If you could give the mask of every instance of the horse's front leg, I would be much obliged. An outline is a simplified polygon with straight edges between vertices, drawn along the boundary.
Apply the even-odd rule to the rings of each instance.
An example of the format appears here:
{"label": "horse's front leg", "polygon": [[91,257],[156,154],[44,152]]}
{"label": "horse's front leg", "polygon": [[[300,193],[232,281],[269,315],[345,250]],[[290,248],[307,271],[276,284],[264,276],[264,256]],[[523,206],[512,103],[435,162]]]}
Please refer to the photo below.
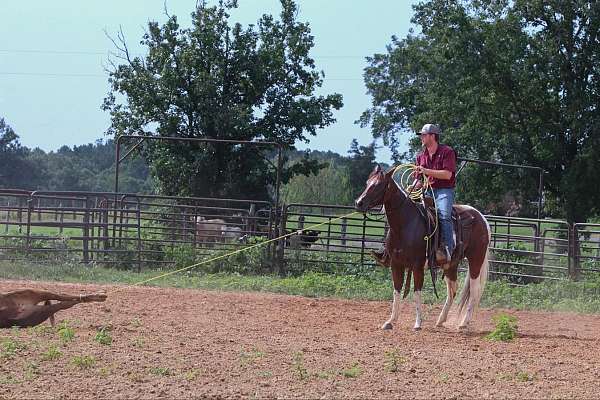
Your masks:
{"label": "horse's front leg", "polygon": [[416,317],[415,321],[414,330],[420,330],[422,321],[422,308],[421,291],[423,286],[424,280],[424,266],[421,268],[417,268],[413,271],[414,279],[414,291],[415,309]]}
{"label": "horse's front leg", "polygon": [[394,266],[392,263],[391,270],[392,278],[394,290],[393,299],[392,310],[390,318],[383,324],[382,329],[389,330],[393,329],[393,323],[395,323],[398,317],[400,304],[402,298],[401,293],[403,283],[404,275],[404,267]]}

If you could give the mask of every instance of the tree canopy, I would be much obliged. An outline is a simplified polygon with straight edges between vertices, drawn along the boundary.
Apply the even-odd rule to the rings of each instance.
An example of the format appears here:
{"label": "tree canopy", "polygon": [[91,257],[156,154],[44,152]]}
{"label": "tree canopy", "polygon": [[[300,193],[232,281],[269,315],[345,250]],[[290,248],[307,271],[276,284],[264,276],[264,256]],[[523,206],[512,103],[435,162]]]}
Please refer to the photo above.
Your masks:
{"label": "tree canopy", "polygon": [[[307,142],[317,131],[335,121],[332,111],[342,107],[342,96],[338,94],[319,96],[314,93],[322,84],[324,73],[317,69],[309,53],[315,42],[308,23],[297,21],[297,5],[291,0],[281,0],[281,12],[279,19],[264,14],[255,25],[230,24],[228,12],[237,2],[221,2],[215,7],[202,2],[192,14],[192,25],[188,28],[180,27],[176,16],[170,16],[164,25],[151,21],[141,43],[147,48],[145,57],[131,57],[122,33],[113,41],[118,49],[119,65],[114,64],[109,79],[111,89],[102,107],[110,112],[112,123],[107,133],[114,136],[125,134],[169,136],[257,141],[274,141],[291,150],[297,141]],[[160,192],[170,195],[182,195],[257,198],[269,198],[268,185],[274,183],[275,175],[273,161],[253,145],[236,146],[216,144],[148,143],[142,147],[142,153],[151,166],[152,175],[157,178]],[[287,180],[297,173],[314,173],[324,166],[306,159],[284,170],[283,179]]]}
{"label": "tree canopy", "polygon": [[[440,123],[444,132],[443,140],[455,147],[462,156],[509,163],[539,166],[545,170],[545,205],[548,213],[575,221],[584,221],[599,210],[600,158],[600,115],[598,107],[600,103],[600,3],[594,1],[490,0],[432,0],[417,4],[412,21],[418,33],[412,31],[404,38],[393,37],[386,53],[370,56],[364,75],[367,89],[372,97],[372,106],[361,115],[360,123],[371,128],[372,134],[394,150],[397,160],[414,155],[417,143],[408,154],[398,154],[398,136],[429,122]],[[516,171],[470,168],[463,177],[468,184],[461,200],[479,204],[499,200],[508,190],[525,199],[535,199],[536,175]]]}

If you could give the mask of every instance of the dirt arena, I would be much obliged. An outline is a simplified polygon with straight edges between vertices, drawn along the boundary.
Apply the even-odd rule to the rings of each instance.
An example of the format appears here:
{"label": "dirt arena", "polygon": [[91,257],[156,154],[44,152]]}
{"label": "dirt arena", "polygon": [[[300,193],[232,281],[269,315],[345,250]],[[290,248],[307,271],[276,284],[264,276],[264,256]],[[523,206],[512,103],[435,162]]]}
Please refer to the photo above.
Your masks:
{"label": "dirt arena", "polygon": [[[450,327],[437,329],[433,326],[439,310],[438,306],[427,308],[422,332],[412,332],[413,310],[411,303],[404,304],[399,322],[392,332],[379,329],[389,313],[391,303],[317,299],[257,293],[233,293],[161,288],[129,288],[111,294],[114,286],[81,285],[0,281],[0,292],[23,287],[40,288],[74,294],[103,290],[110,293],[107,303],[82,304],[57,314],[57,322],[67,320],[76,332],[73,341],[62,343],[54,329],[2,330],[0,341],[11,340],[19,345],[13,356],[0,358],[0,398],[152,398],[223,397],[264,398],[384,398],[397,397],[440,398],[597,398],[600,372],[600,317],[561,313],[508,312],[519,317],[519,338],[511,343],[492,343],[482,337],[491,330],[491,315],[500,310],[482,310],[467,333],[459,333]],[[93,339],[100,327],[110,327],[111,345],[101,344]],[[44,355],[54,343],[61,354],[51,361]],[[86,368],[72,360],[83,355],[93,360]]]}

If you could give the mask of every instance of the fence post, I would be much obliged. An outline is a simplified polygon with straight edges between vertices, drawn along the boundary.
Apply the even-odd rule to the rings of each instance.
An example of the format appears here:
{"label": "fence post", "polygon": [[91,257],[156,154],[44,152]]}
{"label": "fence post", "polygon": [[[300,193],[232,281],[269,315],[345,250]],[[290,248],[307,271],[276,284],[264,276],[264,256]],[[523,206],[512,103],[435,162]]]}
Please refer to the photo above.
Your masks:
{"label": "fence post", "polygon": [[248,217],[246,223],[246,231],[248,234],[253,233],[256,231],[255,226],[256,221],[255,217],[256,213],[256,204],[252,203],[249,210]]}
{"label": "fence post", "polygon": [[[286,270],[284,257],[286,238],[284,238],[277,241],[277,260],[279,272],[281,276],[285,275]],[[279,236],[282,236],[286,234],[287,215],[287,211],[283,205],[278,211],[281,217],[279,218],[280,222],[279,227]]]}
{"label": "fence post", "polygon": [[60,216],[60,220],[59,233],[62,235],[64,227],[64,210],[62,207],[62,203],[61,201],[60,208],[61,206]]}
{"label": "fence post", "polygon": [[8,233],[9,229],[9,225],[11,213],[10,206],[10,201],[8,201],[7,204],[6,220],[5,229],[5,233]]}
{"label": "fence post", "polygon": [[[83,260],[85,264],[89,264],[89,227],[90,229],[89,222],[89,211],[88,198],[86,197],[84,208],[83,219],[83,240],[82,244],[83,252]],[[73,208],[74,212],[75,214],[75,208]],[[73,200],[72,203],[73,205]]]}
{"label": "fence post", "polygon": [[361,266],[365,265],[364,264],[364,254],[365,246],[366,226],[366,214],[363,214],[363,220],[361,244]]}
{"label": "fence post", "polygon": [[341,244],[342,246],[346,246],[346,242],[347,224],[347,219],[348,218],[344,217],[341,222]]}
{"label": "fence post", "polygon": [[572,233],[573,231],[572,240],[572,252],[573,264],[572,262],[573,270],[571,276],[573,280],[579,280],[581,272],[580,257],[579,232],[578,234],[577,224],[573,224]]}

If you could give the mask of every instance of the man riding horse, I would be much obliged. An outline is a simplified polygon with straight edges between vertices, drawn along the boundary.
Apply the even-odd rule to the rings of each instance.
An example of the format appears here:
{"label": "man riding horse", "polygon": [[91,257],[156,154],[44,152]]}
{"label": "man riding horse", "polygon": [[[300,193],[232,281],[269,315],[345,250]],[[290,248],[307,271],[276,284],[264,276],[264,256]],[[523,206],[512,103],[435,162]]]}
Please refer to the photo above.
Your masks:
{"label": "man riding horse", "polygon": [[[417,134],[420,135],[423,151],[417,155],[416,161],[417,169],[413,178],[420,178],[422,174],[428,178],[431,190],[428,194],[434,197],[437,208],[441,239],[441,244],[436,251],[436,260],[440,265],[449,263],[456,245],[453,232],[452,215],[452,210],[455,195],[454,190],[456,182],[456,152],[450,146],[438,143],[442,131],[436,124],[425,124]],[[383,248],[373,253],[378,263],[388,265],[386,250]],[[421,181],[417,179],[414,188],[418,190]]]}

